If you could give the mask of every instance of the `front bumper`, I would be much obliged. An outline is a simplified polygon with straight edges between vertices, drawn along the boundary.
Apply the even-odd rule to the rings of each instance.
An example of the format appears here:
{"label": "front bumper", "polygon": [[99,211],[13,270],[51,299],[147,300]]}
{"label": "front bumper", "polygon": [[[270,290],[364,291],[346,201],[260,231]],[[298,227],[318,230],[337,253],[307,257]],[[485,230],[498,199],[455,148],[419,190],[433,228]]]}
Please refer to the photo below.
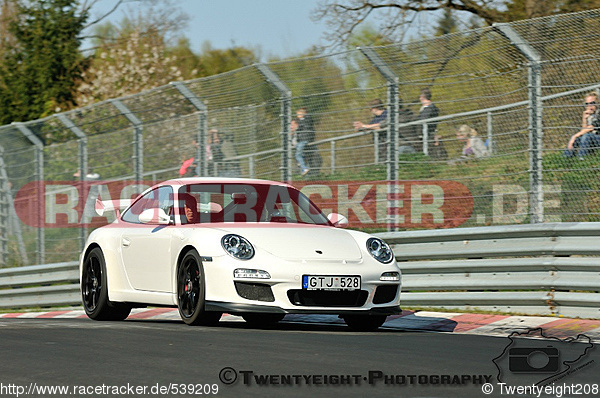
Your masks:
{"label": "front bumper", "polygon": [[334,308],[330,309],[298,309],[294,308],[290,309],[286,309],[276,306],[271,306],[265,305],[232,303],[212,301],[207,301],[204,308],[208,311],[225,312],[233,315],[247,313],[266,313],[289,314],[310,314],[353,315],[396,315],[401,313],[401,309],[398,305],[365,309]]}
{"label": "front bumper", "polygon": [[[291,314],[372,314],[391,315],[400,313],[400,303],[401,281],[380,281],[381,275],[386,272],[401,272],[395,264],[382,264],[368,257],[356,262],[344,261],[289,261],[263,255],[258,251],[254,259],[242,262],[227,256],[213,256],[213,261],[204,263],[206,282],[206,310],[233,313],[249,312]],[[303,289],[302,283],[303,275],[361,276],[361,285],[359,290],[351,291],[324,291]],[[234,277],[235,268],[265,270],[271,276],[267,279],[259,279]]]}

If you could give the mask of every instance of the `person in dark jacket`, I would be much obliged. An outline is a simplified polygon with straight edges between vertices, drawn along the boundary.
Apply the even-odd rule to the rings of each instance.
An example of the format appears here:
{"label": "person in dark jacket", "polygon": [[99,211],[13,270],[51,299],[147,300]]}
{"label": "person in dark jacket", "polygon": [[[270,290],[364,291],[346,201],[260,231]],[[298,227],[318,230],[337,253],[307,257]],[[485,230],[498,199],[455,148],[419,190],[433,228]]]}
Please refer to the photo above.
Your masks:
{"label": "person in dark jacket", "polygon": [[[399,136],[398,145],[399,143],[398,152],[400,154],[410,154],[422,152],[422,138],[418,132],[417,125],[411,125],[409,126],[403,126],[398,129]],[[398,123],[401,124],[411,122],[415,120],[415,115],[411,110],[403,106],[402,100],[399,100],[398,117]]]}
{"label": "person in dark jacket", "polygon": [[383,103],[380,99],[374,99],[369,104],[373,117],[369,123],[365,123],[358,121],[353,122],[354,129],[357,131],[372,130],[377,130],[378,139],[379,145],[378,150],[380,159],[386,159],[386,147],[387,131],[385,130],[387,123],[388,112]]}
{"label": "person in dark jacket", "polygon": [[[448,156],[442,141],[438,140],[440,138],[437,134],[437,122],[427,123],[428,139],[428,150],[430,157],[438,159],[447,159]],[[433,118],[439,116],[439,111],[435,104],[432,101],[432,96],[431,91],[427,88],[422,88],[419,100],[422,105],[419,112],[418,120],[423,120]]]}
{"label": "person in dark jacket", "polygon": [[297,124],[292,124],[292,131],[295,135],[296,141],[296,153],[295,157],[299,164],[302,171],[301,173],[303,177],[310,171],[305,158],[305,149],[308,143],[314,141],[315,135],[314,123],[311,116],[307,114],[307,109],[303,107],[296,110],[296,118],[295,120]]}

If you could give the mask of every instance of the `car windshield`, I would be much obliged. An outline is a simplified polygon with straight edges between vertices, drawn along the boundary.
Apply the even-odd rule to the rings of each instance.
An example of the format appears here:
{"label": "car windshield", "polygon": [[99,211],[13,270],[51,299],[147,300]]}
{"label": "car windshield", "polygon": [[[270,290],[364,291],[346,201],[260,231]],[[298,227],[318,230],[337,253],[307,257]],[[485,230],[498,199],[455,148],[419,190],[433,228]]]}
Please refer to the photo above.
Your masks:
{"label": "car windshield", "polygon": [[[198,222],[203,223],[236,222],[270,222],[300,224],[331,225],[327,218],[322,213],[304,194],[292,187],[266,184],[228,184],[212,183],[210,184],[193,184],[182,186],[179,190],[179,212],[181,223],[185,224]],[[189,207],[193,207],[190,213]]]}

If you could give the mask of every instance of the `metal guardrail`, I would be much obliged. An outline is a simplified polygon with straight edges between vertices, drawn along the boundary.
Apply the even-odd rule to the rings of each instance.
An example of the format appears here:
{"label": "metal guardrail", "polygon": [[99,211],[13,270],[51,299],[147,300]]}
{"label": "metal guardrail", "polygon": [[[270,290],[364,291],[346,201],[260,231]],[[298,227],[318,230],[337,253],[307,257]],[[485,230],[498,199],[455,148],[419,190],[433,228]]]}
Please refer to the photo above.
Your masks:
{"label": "metal guardrail", "polygon": [[377,235],[391,244],[403,274],[403,281],[401,301],[404,307],[435,307],[460,310],[473,309],[514,313],[563,315],[573,317],[600,318],[600,227],[600,223],[549,223],[538,224],[382,233]]}
{"label": "metal guardrail", "polygon": [[[572,317],[600,318],[600,223],[550,223],[538,224],[377,233],[392,246],[403,274],[401,302],[404,307],[433,307],[462,310],[482,310],[514,313],[560,315]],[[56,264],[0,269],[0,308],[76,305],[80,303],[77,261]]]}
{"label": "metal guardrail", "polygon": [[12,268],[0,269],[0,308],[16,308],[60,306],[77,305],[81,303],[78,262],[69,262]]}

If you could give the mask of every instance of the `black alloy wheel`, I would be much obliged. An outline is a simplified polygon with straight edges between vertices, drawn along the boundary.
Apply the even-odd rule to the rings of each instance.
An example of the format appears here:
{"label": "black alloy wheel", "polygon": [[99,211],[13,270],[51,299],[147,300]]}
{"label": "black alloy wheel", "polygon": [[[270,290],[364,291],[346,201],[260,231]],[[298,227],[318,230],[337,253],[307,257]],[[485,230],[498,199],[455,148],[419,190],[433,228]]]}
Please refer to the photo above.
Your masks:
{"label": "black alloy wheel", "polygon": [[99,247],[95,247],[87,254],[82,267],[81,283],[82,303],[85,311],[88,317],[95,320],[124,320],[130,313],[131,307],[123,303],[113,303],[108,298],[108,291],[105,258],[102,251]]}
{"label": "black alloy wheel", "polygon": [[87,312],[94,312],[98,307],[98,305],[103,288],[102,279],[102,266],[98,255],[93,251],[88,256],[84,264],[82,278],[82,297],[84,306]]}
{"label": "black alloy wheel", "polygon": [[181,318],[187,325],[209,325],[216,324],[223,313],[217,312],[208,312],[204,310],[205,302],[205,282],[203,266],[199,254],[194,250],[190,250],[185,255],[181,261],[178,269],[177,284],[178,307]]}

